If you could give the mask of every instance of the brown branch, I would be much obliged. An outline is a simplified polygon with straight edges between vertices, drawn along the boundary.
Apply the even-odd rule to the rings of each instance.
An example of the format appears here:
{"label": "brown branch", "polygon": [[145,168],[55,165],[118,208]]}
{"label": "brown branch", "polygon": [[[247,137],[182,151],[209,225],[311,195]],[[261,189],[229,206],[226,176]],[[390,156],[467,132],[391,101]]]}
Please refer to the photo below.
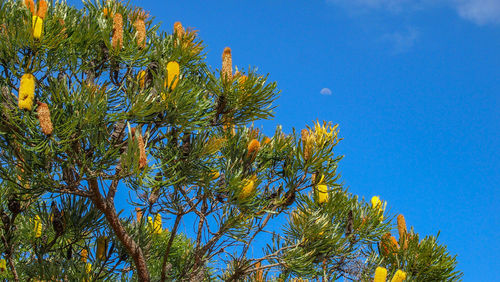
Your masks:
{"label": "brown branch", "polygon": [[114,202],[107,202],[100,193],[98,183],[96,178],[94,178],[89,180],[89,185],[93,195],[91,198],[96,207],[103,212],[110,226],[119,240],[125,247],[133,259],[137,270],[137,275],[140,281],[150,281],[149,273],[143,252],[141,248],[127,232],[121,223],[114,206]]}
{"label": "brown branch", "polygon": [[175,222],[172,230],[170,236],[165,253],[162,264],[161,280],[162,282],[166,281],[167,269],[167,263],[170,252],[171,247],[173,243],[175,235],[176,235],[178,227],[182,217],[185,214],[181,213],[177,214]]}

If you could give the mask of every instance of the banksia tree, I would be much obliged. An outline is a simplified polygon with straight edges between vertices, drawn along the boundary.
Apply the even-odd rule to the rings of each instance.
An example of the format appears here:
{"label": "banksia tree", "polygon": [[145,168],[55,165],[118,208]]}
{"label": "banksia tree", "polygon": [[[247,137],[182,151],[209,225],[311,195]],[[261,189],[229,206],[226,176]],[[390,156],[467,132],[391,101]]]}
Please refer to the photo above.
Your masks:
{"label": "banksia tree", "polygon": [[455,280],[460,278],[455,259],[431,236],[421,239],[412,229],[404,232],[408,245],[389,239],[391,249],[382,253],[379,243],[394,229],[389,214],[380,200],[371,203],[350,193],[341,183],[337,170],[342,157],[335,150],[340,139],[337,127],[328,122],[315,122],[301,131],[283,132],[280,126],[266,136],[252,124],[272,117],[279,91],[276,84],[252,67],[233,74],[231,48],[224,49],[219,70],[206,65],[203,45],[195,31],[176,23],[173,31],[165,33],[139,8],[117,1],[85,0],[81,10],[57,1],[6,0],[0,3],[1,106],[0,135],[0,278],[10,281],[206,281],[214,280],[245,281],[332,279],[373,280],[377,267],[386,269],[385,276],[400,282],[403,271],[407,278],[422,281]]}

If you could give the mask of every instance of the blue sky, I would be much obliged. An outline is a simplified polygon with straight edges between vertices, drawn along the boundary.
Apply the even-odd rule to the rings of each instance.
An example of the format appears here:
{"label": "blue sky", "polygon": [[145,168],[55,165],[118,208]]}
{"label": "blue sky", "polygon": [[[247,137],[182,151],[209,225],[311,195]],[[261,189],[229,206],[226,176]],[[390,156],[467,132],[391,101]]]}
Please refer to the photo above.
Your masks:
{"label": "blue sky", "polygon": [[404,214],[407,222],[421,234],[435,234],[441,229],[440,240],[448,245],[450,251],[459,255],[459,268],[465,272],[464,281],[494,281],[497,277],[499,245],[500,153],[500,0],[323,0],[301,1],[279,0],[227,1],[173,1],[131,0],[132,4],[142,6],[163,23],[163,30],[171,31],[174,21],[180,21],[186,26],[195,27],[207,46],[209,65],[220,67],[221,52],[226,45],[233,49],[233,63],[241,67],[255,66],[275,80],[282,91],[275,119],[264,123],[265,132],[271,133],[276,125],[282,124],[288,132],[293,127],[300,129],[318,118],[340,124],[340,134],[344,139],[338,147],[338,153],[346,156],[339,166],[343,181],[352,192],[368,198],[376,194],[388,202],[391,212]]}

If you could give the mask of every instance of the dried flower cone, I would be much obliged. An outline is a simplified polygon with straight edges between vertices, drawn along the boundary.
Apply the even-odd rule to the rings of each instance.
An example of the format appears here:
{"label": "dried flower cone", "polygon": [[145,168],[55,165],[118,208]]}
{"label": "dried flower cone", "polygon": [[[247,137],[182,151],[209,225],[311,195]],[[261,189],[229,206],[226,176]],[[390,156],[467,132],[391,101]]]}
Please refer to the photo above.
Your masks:
{"label": "dried flower cone", "polygon": [[113,29],[112,44],[112,48],[120,50],[123,46],[123,18],[121,14],[120,13],[116,13],[113,17]]}
{"label": "dried flower cone", "polygon": [[145,19],[139,18],[134,22],[134,26],[136,30],[136,36],[137,44],[139,47],[140,48],[145,48],[146,46],[146,26],[144,20]]}
{"label": "dried flower cone", "polygon": [[145,146],[143,138],[141,134],[139,134],[138,140],[138,144],[140,152],[139,164],[139,168],[143,169],[142,168],[147,164],[147,159],[145,150]]}
{"label": "dried flower cone", "polygon": [[228,47],[226,47],[223,52],[222,59],[222,78],[227,81],[230,80],[232,80],[232,60],[231,49]]}
{"label": "dried flower cone", "polygon": [[24,3],[26,7],[30,10],[31,14],[35,14],[35,5],[34,0],[25,0]]}
{"label": "dried flower cone", "polygon": [[51,120],[50,111],[47,104],[45,103],[40,103],[39,101],[38,105],[37,112],[40,125],[42,129],[42,132],[46,135],[51,135],[53,131],[53,126]]}
{"label": "dried flower cone", "polygon": [[405,219],[403,215],[401,213],[397,218],[398,227],[399,239],[403,249],[407,249],[408,245],[407,230]]}
{"label": "dried flower cone", "polygon": [[47,13],[48,5],[46,1],[44,0],[38,0],[38,3],[37,16],[43,19],[45,19]]}

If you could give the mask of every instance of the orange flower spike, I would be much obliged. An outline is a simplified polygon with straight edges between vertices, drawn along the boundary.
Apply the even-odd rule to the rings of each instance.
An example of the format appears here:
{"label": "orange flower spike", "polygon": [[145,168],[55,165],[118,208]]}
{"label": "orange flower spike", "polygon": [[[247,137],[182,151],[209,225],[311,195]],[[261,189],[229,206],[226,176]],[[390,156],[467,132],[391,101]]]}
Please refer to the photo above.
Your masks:
{"label": "orange flower spike", "polygon": [[272,140],[268,137],[265,137],[263,141],[263,144],[266,145],[270,143],[271,141]]}
{"label": "orange flower spike", "polygon": [[34,0],[24,0],[24,3],[26,7],[30,10],[31,14],[35,15],[35,5]]}
{"label": "orange flower spike", "polygon": [[80,254],[81,256],[81,261],[83,262],[87,262],[88,255],[88,251],[85,249],[83,249]]}
{"label": "orange flower spike", "polygon": [[142,220],[143,212],[139,207],[136,207],[135,212],[136,210],[136,216],[137,222],[140,222]]}
{"label": "orange flower spike", "polygon": [[145,20],[147,16],[142,10],[141,12],[137,12],[137,17],[135,21],[134,22],[134,26],[136,30],[136,37],[137,43],[140,49],[147,47],[146,46],[146,29]]}
{"label": "orange flower spike", "polygon": [[39,122],[42,129],[42,132],[46,135],[51,135],[53,131],[53,126],[51,120],[50,111],[47,104],[45,103],[38,102],[38,106],[37,111]]}
{"label": "orange flower spike", "polygon": [[47,13],[48,7],[47,1],[43,0],[38,0],[38,3],[37,16],[43,19],[45,19]]}
{"label": "orange flower spike", "polygon": [[185,30],[181,22],[175,22],[174,25],[174,33],[176,34],[177,38],[182,39],[185,33]]}
{"label": "orange flower spike", "polygon": [[247,147],[248,151],[247,156],[248,157],[256,155],[260,148],[260,142],[256,139],[252,139],[248,145]]}
{"label": "orange flower spike", "polygon": [[405,219],[403,215],[401,213],[397,218],[398,227],[399,237],[400,242],[404,242],[402,244],[403,249],[407,249],[408,245],[407,230]]}
{"label": "orange flower spike", "polygon": [[228,80],[232,80],[232,60],[231,49],[228,47],[226,47],[223,52],[222,59],[222,78],[227,81]]}
{"label": "orange flower spike", "polygon": [[123,46],[123,18],[121,14],[120,13],[116,13],[113,17],[113,29],[112,44],[112,48],[120,50]]}

